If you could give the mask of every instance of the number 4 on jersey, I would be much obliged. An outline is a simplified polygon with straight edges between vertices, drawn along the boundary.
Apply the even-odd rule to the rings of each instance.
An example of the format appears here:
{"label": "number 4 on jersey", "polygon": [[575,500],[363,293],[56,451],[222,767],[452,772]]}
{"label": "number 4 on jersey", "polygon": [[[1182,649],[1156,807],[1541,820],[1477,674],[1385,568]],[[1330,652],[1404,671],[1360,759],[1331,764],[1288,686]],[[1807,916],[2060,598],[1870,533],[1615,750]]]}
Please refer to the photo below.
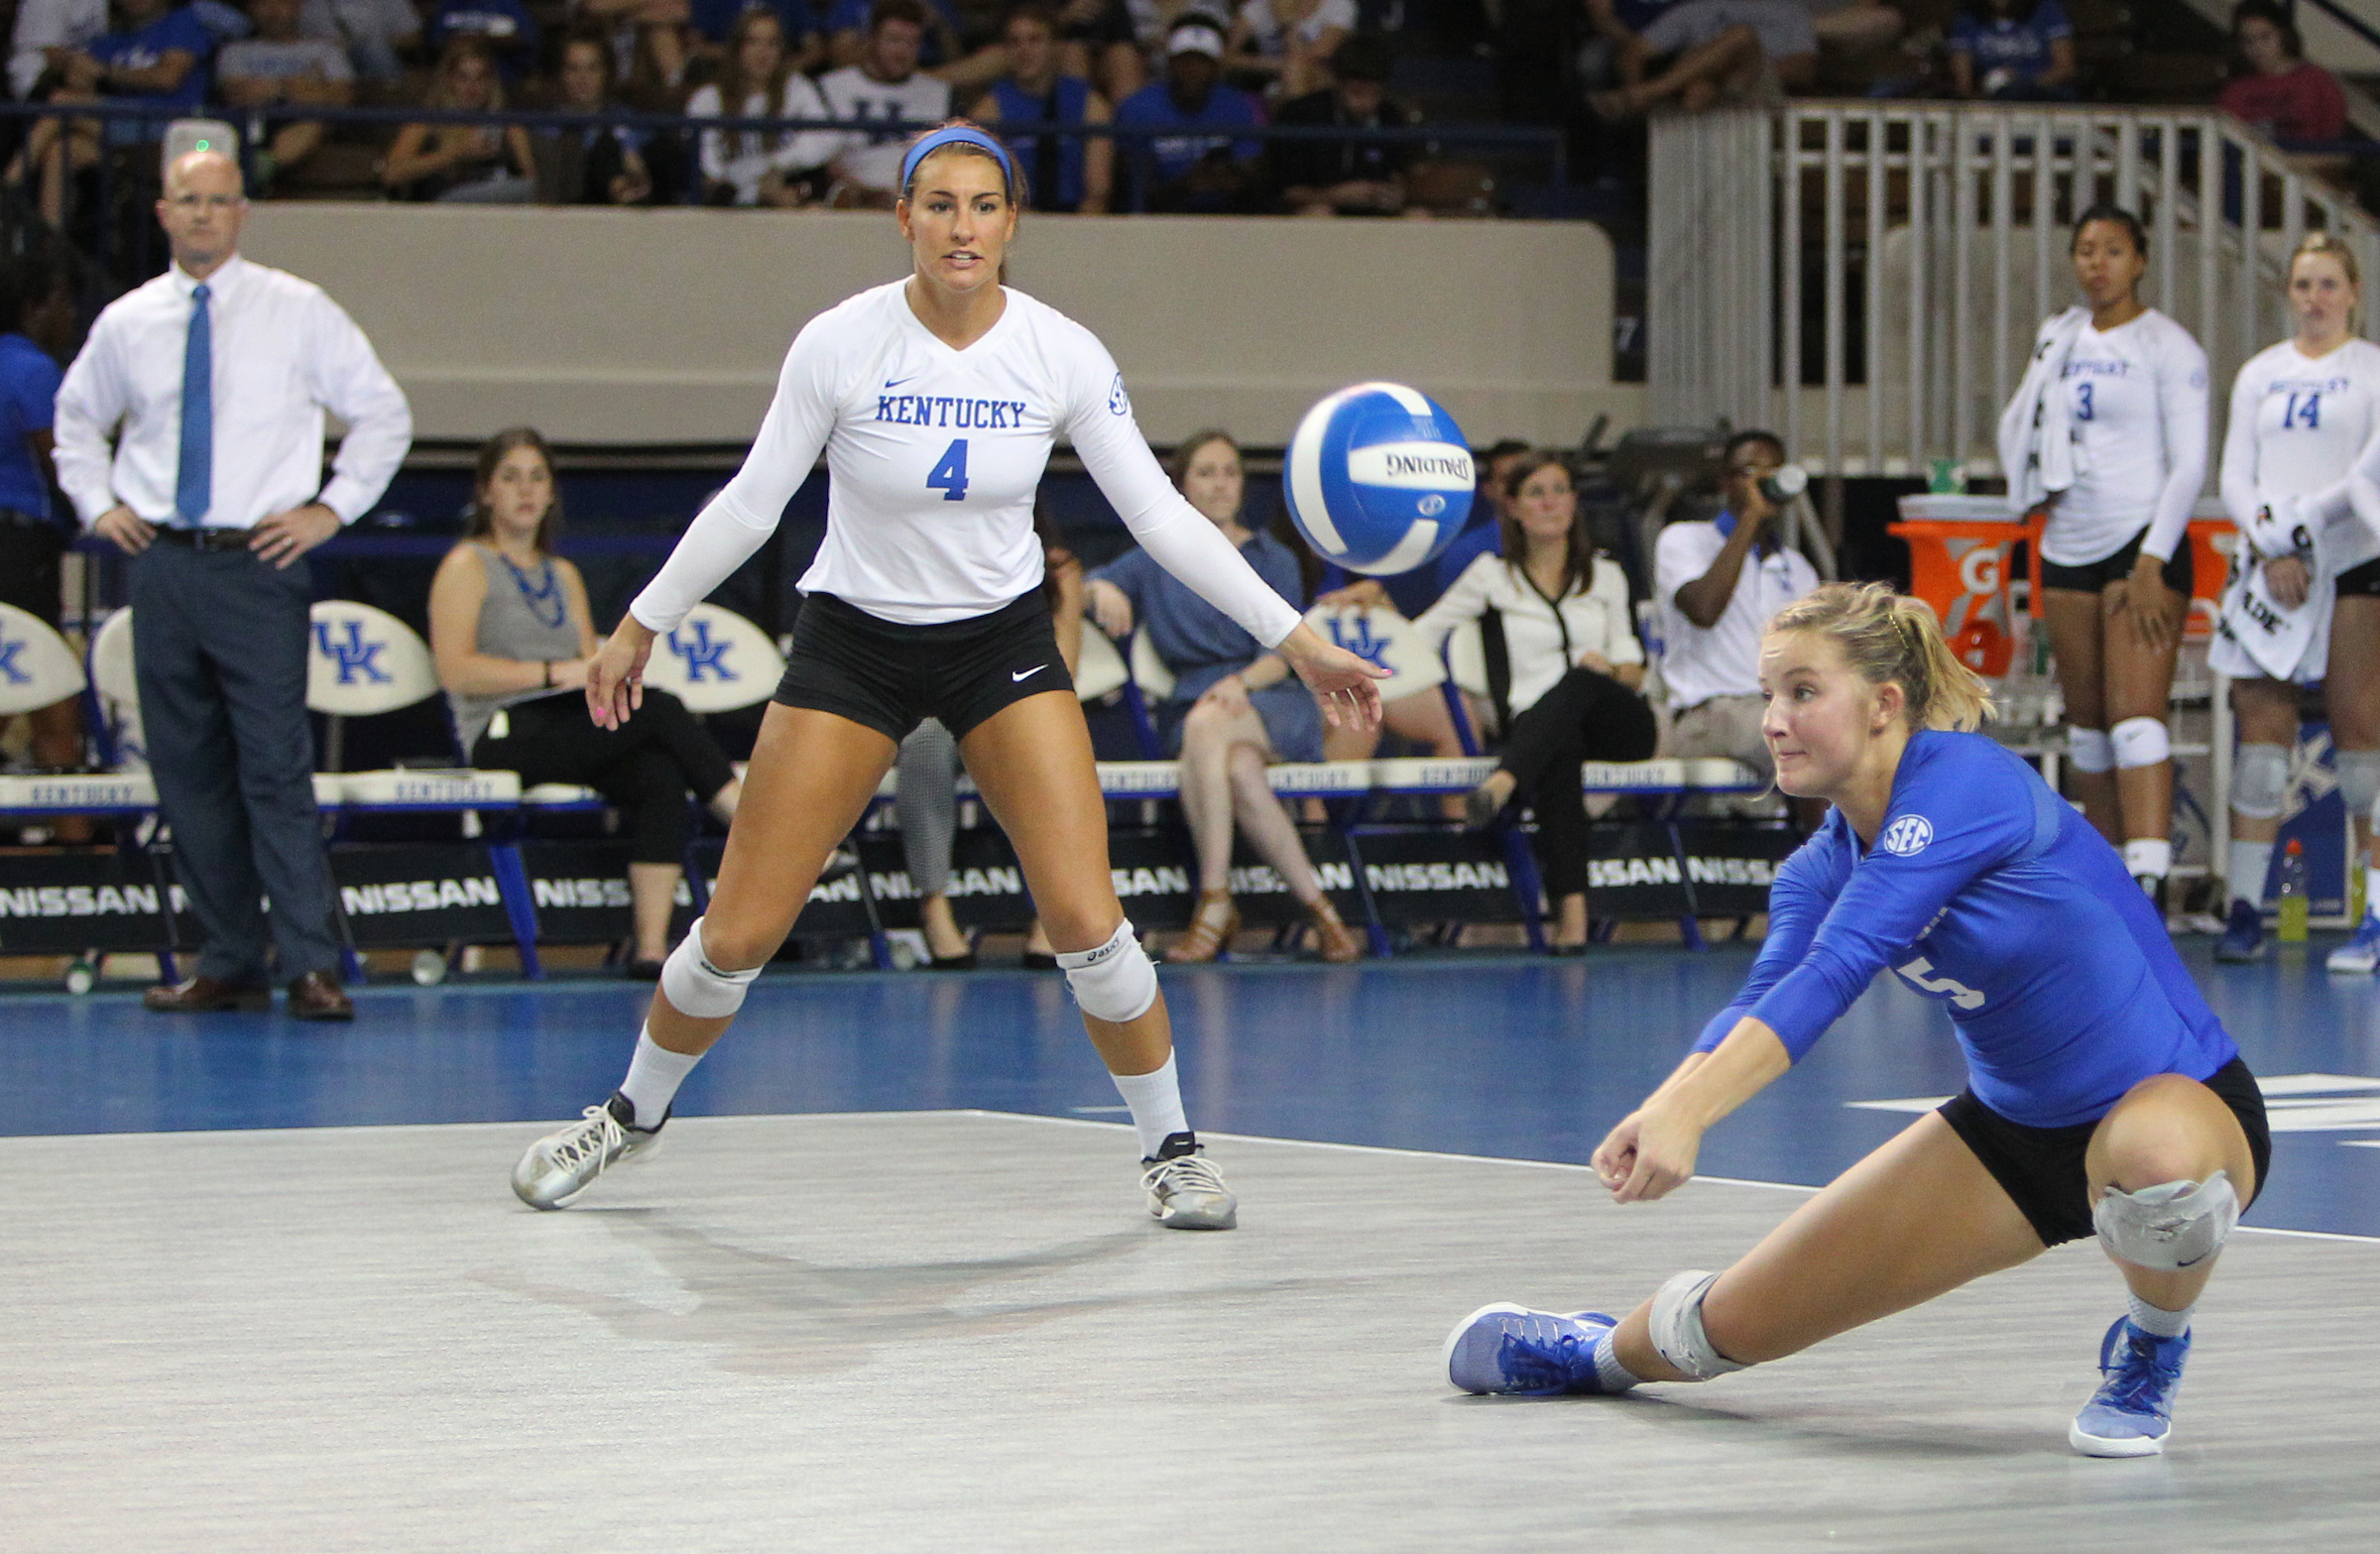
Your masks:
{"label": "number 4 on jersey", "polygon": [[968,442],[964,437],[951,442],[926,478],[927,487],[943,491],[945,501],[957,502],[965,499],[968,482],[967,464]]}

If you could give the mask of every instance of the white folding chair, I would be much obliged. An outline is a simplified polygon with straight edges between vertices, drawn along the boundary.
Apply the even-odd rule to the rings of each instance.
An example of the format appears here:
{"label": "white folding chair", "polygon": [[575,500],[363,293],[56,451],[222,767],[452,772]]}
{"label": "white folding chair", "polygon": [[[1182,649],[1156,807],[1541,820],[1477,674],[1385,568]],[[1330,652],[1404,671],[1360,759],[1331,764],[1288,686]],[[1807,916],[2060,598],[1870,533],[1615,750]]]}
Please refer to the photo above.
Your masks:
{"label": "white folding chair", "polygon": [[733,711],[766,700],[774,693],[785,671],[785,662],[775,644],[755,623],[718,605],[696,604],[680,625],[656,641],[644,675],[648,687],[667,690],[697,714]]}
{"label": "white folding chair", "polygon": [[131,608],[122,608],[107,616],[86,648],[86,669],[97,707],[96,734],[102,766],[113,772],[145,772],[148,766],[139,705]]}

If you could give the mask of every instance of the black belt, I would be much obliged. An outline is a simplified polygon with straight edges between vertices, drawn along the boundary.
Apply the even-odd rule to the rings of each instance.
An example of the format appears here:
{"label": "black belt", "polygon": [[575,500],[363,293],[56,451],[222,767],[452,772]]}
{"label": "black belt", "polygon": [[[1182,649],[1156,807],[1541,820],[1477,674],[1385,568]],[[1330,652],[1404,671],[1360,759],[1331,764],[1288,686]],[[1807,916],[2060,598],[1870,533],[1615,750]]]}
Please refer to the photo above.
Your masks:
{"label": "black belt", "polygon": [[0,528],[32,529],[37,530],[57,530],[58,526],[47,518],[13,509],[0,508]]}
{"label": "black belt", "polygon": [[200,529],[161,526],[155,529],[155,538],[160,540],[201,550],[243,550],[248,548],[253,531],[225,528],[204,528]]}

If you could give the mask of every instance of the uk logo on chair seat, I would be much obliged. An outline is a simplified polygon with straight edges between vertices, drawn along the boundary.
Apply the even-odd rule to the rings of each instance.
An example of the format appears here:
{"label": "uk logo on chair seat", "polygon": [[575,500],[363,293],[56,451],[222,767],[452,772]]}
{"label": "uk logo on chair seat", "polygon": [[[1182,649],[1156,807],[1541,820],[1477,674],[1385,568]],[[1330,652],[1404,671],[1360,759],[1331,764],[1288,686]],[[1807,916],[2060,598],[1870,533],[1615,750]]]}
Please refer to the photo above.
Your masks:
{"label": "uk logo on chair seat", "polygon": [[713,641],[709,620],[697,618],[670,632],[665,640],[669,651],[684,661],[687,683],[701,683],[706,672],[722,682],[734,681],[742,677],[724,662],[725,657],[736,644],[731,641]]}
{"label": "uk logo on chair seat", "polygon": [[[366,641],[363,620],[350,618],[338,621],[315,620],[312,624],[320,654],[335,662],[339,684],[388,683],[393,677],[376,662],[388,646],[386,640]],[[334,628],[343,629],[343,640],[334,634]]]}

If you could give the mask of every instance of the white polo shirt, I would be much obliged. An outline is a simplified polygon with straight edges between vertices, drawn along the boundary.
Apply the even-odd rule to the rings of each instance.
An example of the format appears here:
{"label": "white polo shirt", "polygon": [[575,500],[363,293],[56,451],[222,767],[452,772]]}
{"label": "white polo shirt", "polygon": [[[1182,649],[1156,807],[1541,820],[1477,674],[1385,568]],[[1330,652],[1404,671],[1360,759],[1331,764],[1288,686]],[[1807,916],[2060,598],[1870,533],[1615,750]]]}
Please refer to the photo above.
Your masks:
{"label": "white polo shirt", "polygon": [[1706,629],[1689,622],[1675,601],[1679,589],[1708,573],[1736,526],[1732,515],[1723,513],[1717,522],[1675,522],[1663,530],[1656,544],[1655,591],[1663,627],[1662,678],[1670,708],[1681,711],[1716,696],[1757,693],[1757,646],[1769,620],[1786,605],[1817,588],[1819,580],[1812,563],[1798,551],[1780,546],[1763,555],[1757,548],[1744,558],[1732,596],[1718,622]]}

